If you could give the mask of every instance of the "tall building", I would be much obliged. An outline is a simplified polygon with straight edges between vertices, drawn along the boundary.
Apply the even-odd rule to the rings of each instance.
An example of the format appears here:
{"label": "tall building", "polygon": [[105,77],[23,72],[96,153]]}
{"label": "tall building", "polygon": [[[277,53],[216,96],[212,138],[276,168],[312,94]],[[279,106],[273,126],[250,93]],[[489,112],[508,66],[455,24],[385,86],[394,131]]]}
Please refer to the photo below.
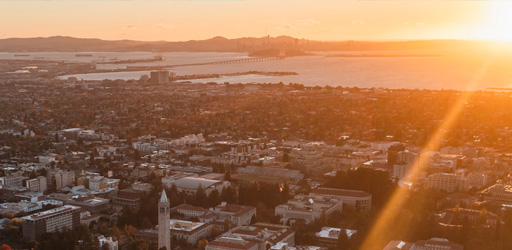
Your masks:
{"label": "tall building", "polygon": [[154,71],[150,72],[150,82],[158,84],[168,83],[169,82],[169,78],[170,76],[169,71],[162,70],[160,71]]}
{"label": "tall building", "polygon": [[73,229],[77,228],[80,224],[80,207],[68,205],[57,208],[23,217],[23,237],[28,240],[38,240],[45,233],[49,233],[54,232],[58,230],[61,231],[65,228],[69,229]]}
{"label": "tall building", "polygon": [[23,179],[22,172],[23,171],[21,171],[13,173],[9,174],[8,175],[7,173],[5,177],[0,177],[0,184],[1,186],[10,187],[18,187],[22,186]]}
{"label": "tall building", "polygon": [[59,190],[65,187],[71,186],[74,185],[75,179],[75,172],[71,171],[54,170],[50,170],[48,174],[48,182],[52,184],[54,179],[55,181],[55,186],[57,190]]}
{"label": "tall building", "polygon": [[160,249],[165,246],[167,250],[171,250],[170,235],[170,204],[168,200],[164,188],[158,205],[159,209],[158,214],[159,221],[158,228],[158,249]]}
{"label": "tall building", "polygon": [[47,188],[47,178],[43,176],[39,176],[39,177],[32,179],[27,180],[26,182],[26,186],[30,191],[37,192],[45,192]]}

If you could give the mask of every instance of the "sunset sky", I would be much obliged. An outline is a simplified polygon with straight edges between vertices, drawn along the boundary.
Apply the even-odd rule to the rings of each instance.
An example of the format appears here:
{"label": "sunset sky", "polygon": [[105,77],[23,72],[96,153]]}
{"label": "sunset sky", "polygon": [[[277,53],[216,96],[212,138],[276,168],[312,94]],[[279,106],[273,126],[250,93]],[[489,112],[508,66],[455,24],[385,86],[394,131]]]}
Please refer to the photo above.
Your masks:
{"label": "sunset sky", "polygon": [[512,9],[512,1],[460,1],[456,0],[434,1],[395,1],[379,0],[367,1],[345,0],[240,0],[190,0],[186,1],[172,0],[120,1],[98,0],[34,0],[0,0],[0,38],[52,36],[59,35],[115,40],[119,39],[176,41],[195,39],[205,39],[217,36],[232,38],[249,36],[260,37],[267,33],[272,36],[285,35],[316,40],[392,40],[415,39],[479,39],[512,40],[512,17],[508,16]]}

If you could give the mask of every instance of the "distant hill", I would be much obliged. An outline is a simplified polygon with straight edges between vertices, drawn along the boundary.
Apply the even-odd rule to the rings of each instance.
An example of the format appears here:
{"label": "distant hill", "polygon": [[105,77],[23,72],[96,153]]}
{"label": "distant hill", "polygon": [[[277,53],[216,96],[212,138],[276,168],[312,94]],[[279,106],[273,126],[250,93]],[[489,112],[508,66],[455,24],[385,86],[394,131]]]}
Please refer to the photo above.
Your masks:
{"label": "distant hill", "polygon": [[204,40],[194,40],[179,42],[156,41],[152,42],[127,40],[119,40],[115,41],[96,39],[77,38],[61,36],[55,36],[46,38],[16,38],[0,39],[0,52],[75,52],[98,51],[104,52],[117,51],[138,51],[187,52],[253,52],[272,49],[307,51],[364,51],[387,50],[415,50],[438,49],[458,49],[478,45],[486,42],[455,40],[431,40],[409,41],[385,42],[351,41],[313,41],[285,36],[256,38],[252,37],[229,39],[222,37],[216,37]]}

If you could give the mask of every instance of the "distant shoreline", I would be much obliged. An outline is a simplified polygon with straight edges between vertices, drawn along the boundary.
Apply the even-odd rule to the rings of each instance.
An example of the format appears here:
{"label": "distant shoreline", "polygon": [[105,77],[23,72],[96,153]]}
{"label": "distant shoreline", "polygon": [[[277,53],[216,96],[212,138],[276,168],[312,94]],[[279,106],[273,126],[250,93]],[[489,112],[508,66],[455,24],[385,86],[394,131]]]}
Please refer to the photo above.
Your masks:
{"label": "distant shoreline", "polygon": [[328,55],[325,57],[440,57],[444,55],[440,55],[420,54],[419,55],[413,54],[409,55],[407,54],[337,54],[333,55]]}

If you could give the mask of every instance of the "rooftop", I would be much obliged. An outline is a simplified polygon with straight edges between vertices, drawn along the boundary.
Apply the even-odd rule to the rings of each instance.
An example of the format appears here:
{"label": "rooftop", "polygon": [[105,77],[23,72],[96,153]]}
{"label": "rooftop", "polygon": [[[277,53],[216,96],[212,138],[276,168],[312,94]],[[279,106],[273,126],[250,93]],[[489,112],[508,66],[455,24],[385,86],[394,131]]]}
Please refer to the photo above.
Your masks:
{"label": "rooftop", "polygon": [[204,189],[205,189],[215,184],[220,183],[221,183],[221,181],[203,178],[195,177],[186,177],[176,181],[175,184],[178,187],[188,189],[196,189],[200,186]]}
{"label": "rooftop", "polygon": [[80,207],[68,205],[66,205],[64,206],[45,211],[33,214],[28,216],[22,217],[23,220],[38,220],[42,219],[55,215],[71,211],[78,210],[80,209]]}
{"label": "rooftop", "polygon": [[170,221],[170,227],[172,230],[181,231],[193,231],[198,228],[206,224],[205,223],[188,221],[172,219]]}
{"label": "rooftop", "polygon": [[368,193],[363,191],[357,190],[342,189],[328,188],[318,188],[311,191],[310,194],[330,195],[337,196],[341,196],[362,197],[371,197],[371,194]]}
{"label": "rooftop", "polygon": [[318,237],[325,238],[338,239],[339,233],[343,230],[346,234],[348,238],[351,238],[353,234],[354,234],[358,231],[357,230],[349,229],[344,229],[329,227],[324,227],[318,232],[314,234]]}

